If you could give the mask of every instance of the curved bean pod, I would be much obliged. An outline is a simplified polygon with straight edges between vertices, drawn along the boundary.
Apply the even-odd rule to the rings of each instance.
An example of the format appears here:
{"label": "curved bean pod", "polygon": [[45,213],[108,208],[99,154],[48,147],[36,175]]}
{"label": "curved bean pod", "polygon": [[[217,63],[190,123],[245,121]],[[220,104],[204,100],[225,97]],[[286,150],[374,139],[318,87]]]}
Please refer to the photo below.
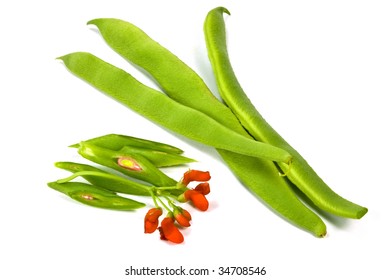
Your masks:
{"label": "curved bean pod", "polygon": [[227,150],[251,156],[263,158],[278,162],[291,163],[291,155],[284,150],[270,145],[252,140],[232,131],[206,115],[198,111],[180,104],[157,91],[142,84],[126,72],[102,60],[91,54],[83,52],[77,52],[61,57],[60,58],[71,72],[125,105],[134,111],[155,122],[171,130],[198,142],[214,147]]}
{"label": "curved bean pod", "polygon": [[314,171],[300,154],[283,139],[265,120],[259,113],[248,98],[238,82],[229,59],[226,44],[225,25],[223,15],[225,13],[229,14],[228,10],[223,7],[219,7],[210,11],[205,20],[204,29],[209,58],[214,71],[221,96],[236,115],[244,126],[255,139],[283,148],[290,152],[293,156],[294,160],[288,171],[286,166],[280,165],[281,169],[284,170],[290,180],[316,205],[321,209],[336,215],[351,218],[360,218],[367,213],[367,208],[361,206],[349,201],[335,193]]}
{"label": "curved bean pod", "polygon": [[[178,58],[153,40],[138,28],[129,23],[114,19],[101,19],[90,22],[97,25],[107,43],[115,50],[131,62],[146,70],[159,84],[168,96],[182,104],[200,111],[236,132],[247,138],[251,138],[230,110],[216,98],[212,94],[198,75]],[[326,235],[326,227],[323,221],[300,201],[296,196],[285,179],[279,176],[273,163],[269,161],[258,158],[247,156],[220,149],[216,149],[233,172],[248,189],[262,200],[275,212],[295,225],[310,232],[319,237]]]}

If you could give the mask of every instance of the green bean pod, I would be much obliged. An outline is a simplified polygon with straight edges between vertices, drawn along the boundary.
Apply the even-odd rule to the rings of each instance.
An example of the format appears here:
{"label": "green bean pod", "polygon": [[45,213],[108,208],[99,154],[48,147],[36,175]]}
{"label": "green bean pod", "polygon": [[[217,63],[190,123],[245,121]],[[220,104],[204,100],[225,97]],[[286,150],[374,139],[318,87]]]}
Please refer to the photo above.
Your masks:
{"label": "green bean pod", "polygon": [[[177,185],[177,181],[169,177],[161,171],[145,158],[138,154],[132,154],[119,151],[115,151],[96,146],[90,143],[80,142],[78,151],[83,157],[94,162],[118,171],[126,175],[152,184],[159,187],[166,186],[173,186]],[[123,159],[130,163],[129,167],[123,164],[118,163]]]}
{"label": "green bean pod", "polygon": [[145,204],[134,200],[116,195],[115,193],[102,188],[97,187],[89,184],[77,182],[68,182],[64,183],[50,182],[48,186],[67,195],[73,199],[87,205],[106,209],[121,210],[135,210],[141,208],[145,206]]}
{"label": "green bean pod", "polygon": [[[109,134],[90,139],[84,141],[82,142],[89,143],[94,144],[94,145],[113,150],[119,150],[126,146],[136,147],[144,149],[149,149],[155,151],[160,151],[165,153],[174,154],[182,154],[183,150],[168,144],[153,141],[134,137],[125,135],[115,134]],[[69,147],[79,148],[79,143],[75,144]]]}
{"label": "green bean pod", "polygon": [[[55,165],[56,167],[72,172],[76,176],[82,177],[91,184],[95,186],[109,190],[114,192],[119,193],[142,196],[150,196],[150,186],[139,183],[119,176],[89,165],[71,162],[56,162]],[[67,178],[66,177],[67,181],[74,178]],[[62,182],[66,180],[60,180],[56,182]]]}
{"label": "green bean pod", "polygon": [[223,15],[225,13],[229,14],[228,10],[223,7],[219,7],[210,11],[205,20],[204,29],[209,58],[211,62],[221,96],[238,118],[243,125],[255,139],[277,146],[290,152],[294,159],[289,169],[282,165],[279,166],[286,174],[290,181],[294,184],[319,208],[336,215],[351,218],[360,218],[367,213],[367,208],[361,206],[349,201],[337,194],[319,177],[302,156],[281,137],[264,119],[250,101],[241,87],[236,77],[229,59],[226,43],[225,25]]}
{"label": "green bean pod", "polygon": [[196,141],[216,148],[223,149],[251,156],[263,158],[273,161],[289,164],[291,161],[291,155],[284,150],[270,145],[252,140],[232,131],[206,115],[198,111],[180,104],[157,91],[144,85],[124,71],[102,60],[91,54],[83,52],[78,52],[64,56],[60,58],[71,72],[136,112],[153,121],[173,131]]}
{"label": "green bean pod", "polygon": [[[140,29],[129,23],[114,19],[101,19],[90,22],[97,25],[107,43],[115,50],[131,62],[146,70],[159,84],[168,96],[182,104],[202,112],[227,127],[246,137],[251,138],[244,129],[232,112],[213,95],[199,76],[178,58],[149,37]],[[279,176],[274,164],[266,160],[236,153],[221,149],[216,149],[233,172],[248,189],[268,205],[274,212],[300,228],[310,231],[316,236],[320,237],[326,235],[326,226],[322,220],[299,200],[284,177]]]}

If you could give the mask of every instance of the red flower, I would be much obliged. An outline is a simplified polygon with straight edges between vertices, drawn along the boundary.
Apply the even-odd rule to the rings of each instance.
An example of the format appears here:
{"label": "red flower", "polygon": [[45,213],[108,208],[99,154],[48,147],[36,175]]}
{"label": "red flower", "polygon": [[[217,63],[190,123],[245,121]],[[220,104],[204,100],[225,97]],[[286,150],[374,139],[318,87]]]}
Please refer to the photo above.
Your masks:
{"label": "red flower", "polygon": [[211,177],[209,172],[207,171],[191,170],[187,170],[189,171],[185,172],[183,177],[181,181],[183,185],[187,186],[190,182],[194,181],[198,181],[198,182],[202,181],[206,181],[210,180]]}
{"label": "red flower", "polygon": [[181,243],[185,240],[182,234],[176,226],[175,226],[173,217],[171,216],[167,216],[162,220],[161,225],[159,228],[160,234],[160,238],[163,240],[168,240],[174,243]]}
{"label": "red flower", "polygon": [[192,218],[189,212],[186,210],[180,207],[175,207],[174,214],[175,219],[178,223],[179,224],[184,227],[188,227],[190,226],[190,222]]}
{"label": "red flower", "polygon": [[209,205],[209,203],[204,194],[196,190],[188,190],[183,193],[183,194],[185,201],[192,201],[195,207],[202,211],[206,211],[208,209]]}
{"label": "red flower", "polygon": [[162,209],[160,208],[151,208],[147,213],[145,217],[144,222],[145,233],[152,233],[157,229],[159,221],[158,220],[159,218],[162,214]]}

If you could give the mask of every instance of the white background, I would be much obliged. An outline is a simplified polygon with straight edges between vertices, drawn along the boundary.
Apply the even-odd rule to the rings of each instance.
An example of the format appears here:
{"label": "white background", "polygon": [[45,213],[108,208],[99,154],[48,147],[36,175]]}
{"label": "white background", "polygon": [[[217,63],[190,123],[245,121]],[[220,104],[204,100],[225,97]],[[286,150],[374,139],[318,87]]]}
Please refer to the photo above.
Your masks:
{"label": "white background", "polygon": [[[125,276],[124,272],[129,266],[157,268],[176,267],[217,269],[221,266],[258,266],[266,268],[267,276],[224,276],[192,277],[188,279],[388,279],[391,275],[387,259],[391,248],[389,236],[390,224],[390,130],[391,54],[391,7],[388,1],[178,1],[167,0],[119,1],[37,1],[3,1],[0,5],[1,38],[0,67],[1,71],[0,96],[1,141],[0,220],[0,279],[153,279],[146,276]],[[230,57],[241,84],[263,116],[303,155],[326,182],[338,193],[369,208],[368,214],[360,220],[349,220],[323,216],[328,228],[327,238],[319,239],[291,225],[274,214],[239,183],[213,149],[193,143],[145,120],[71,75],[55,58],[73,51],[88,51],[132,73],[142,81],[153,86],[149,80],[109,49],[95,29],[86,25],[87,20],[99,17],[117,17],[134,23],[196,70],[216,94],[216,87],[206,53],[202,28],[204,17],[209,10],[220,5],[227,7],[232,15],[226,18]],[[132,213],[101,210],[79,204],[48,188],[45,183],[69,175],[53,166],[56,161],[70,160],[82,162],[76,151],[66,147],[76,142],[109,133],[120,133],[173,144],[185,150],[187,156],[199,159],[191,167],[211,171],[210,211],[203,213],[193,211],[193,226],[185,231],[185,244],[171,245],[160,240],[158,234],[147,235],[143,234],[143,219],[146,209]],[[170,174],[178,179],[185,168],[170,170]]]}

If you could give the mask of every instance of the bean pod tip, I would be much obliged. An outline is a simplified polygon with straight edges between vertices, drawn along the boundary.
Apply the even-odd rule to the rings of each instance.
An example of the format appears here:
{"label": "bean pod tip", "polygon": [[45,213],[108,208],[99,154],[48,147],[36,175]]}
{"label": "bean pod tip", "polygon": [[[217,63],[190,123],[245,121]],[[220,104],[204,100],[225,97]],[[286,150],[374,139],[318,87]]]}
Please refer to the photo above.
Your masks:
{"label": "bean pod tip", "polygon": [[356,215],[357,219],[358,219],[362,218],[368,211],[368,208],[362,207],[362,208],[361,210],[357,212],[357,217]]}
{"label": "bean pod tip", "polygon": [[223,13],[227,13],[225,14],[231,15],[231,14],[228,9],[222,6],[219,7],[215,9],[218,10],[219,10]]}
{"label": "bean pod tip", "polygon": [[87,23],[87,25],[96,25],[96,22],[100,19],[91,19],[93,20],[89,20]]}

